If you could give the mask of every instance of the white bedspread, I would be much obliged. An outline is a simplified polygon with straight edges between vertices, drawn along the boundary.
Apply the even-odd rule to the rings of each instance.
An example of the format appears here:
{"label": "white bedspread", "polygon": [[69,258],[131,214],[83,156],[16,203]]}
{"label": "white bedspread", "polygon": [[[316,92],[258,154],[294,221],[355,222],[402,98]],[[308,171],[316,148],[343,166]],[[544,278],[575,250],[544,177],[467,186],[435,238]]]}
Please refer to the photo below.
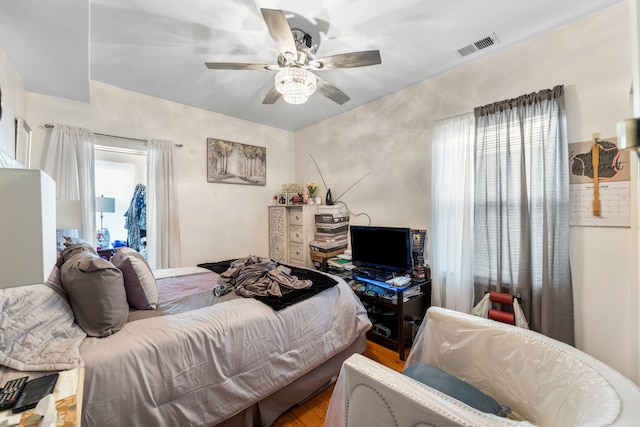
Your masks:
{"label": "white bedspread", "polygon": [[321,364],[347,347],[371,327],[366,312],[347,284],[340,280],[339,284],[308,299],[278,311],[254,299],[235,299],[193,311],[132,321],[116,334],[105,338],[87,338],[80,348],[85,364],[85,380],[83,418],[83,426],[149,426],[154,425],[189,426],[214,425],[260,400]]}
{"label": "white bedspread", "polygon": [[71,369],[82,365],[79,349],[81,343],[86,336],[85,332],[74,322],[73,312],[67,300],[51,287],[40,284],[0,290],[0,365],[22,371],[41,371]]}

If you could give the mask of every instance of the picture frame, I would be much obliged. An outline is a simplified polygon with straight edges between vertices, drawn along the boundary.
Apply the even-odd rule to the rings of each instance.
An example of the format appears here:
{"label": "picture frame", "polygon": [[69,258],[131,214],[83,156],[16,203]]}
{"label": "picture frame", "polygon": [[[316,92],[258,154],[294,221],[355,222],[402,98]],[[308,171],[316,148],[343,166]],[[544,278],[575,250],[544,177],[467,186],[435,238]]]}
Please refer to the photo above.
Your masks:
{"label": "picture frame", "polygon": [[287,193],[287,204],[290,205],[297,205],[302,203],[302,198],[300,194],[298,193]]}
{"label": "picture frame", "polygon": [[287,199],[288,201],[287,194],[288,193],[278,193],[276,198],[277,202],[276,204],[279,205],[287,205]]}
{"label": "picture frame", "polygon": [[257,146],[230,141],[212,138],[207,138],[207,182],[214,183],[224,183],[266,186],[266,172],[267,168],[266,147]]}
{"label": "picture frame", "polygon": [[294,183],[292,184],[283,184],[282,187],[282,192],[289,193],[302,193],[303,191],[303,186],[300,184]]}

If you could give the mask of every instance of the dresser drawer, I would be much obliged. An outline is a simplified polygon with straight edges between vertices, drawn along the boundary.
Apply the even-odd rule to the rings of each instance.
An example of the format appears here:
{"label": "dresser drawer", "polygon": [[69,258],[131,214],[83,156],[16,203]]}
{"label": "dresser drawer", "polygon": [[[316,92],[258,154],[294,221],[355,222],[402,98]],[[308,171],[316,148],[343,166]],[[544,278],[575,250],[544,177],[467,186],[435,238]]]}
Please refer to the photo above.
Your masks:
{"label": "dresser drawer", "polygon": [[290,226],[289,229],[289,238],[290,242],[303,243],[304,234],[303,233],[303,227],[301,226]]}
{"label": "dresser drawer", "polygon": [[290,208],[289,211],[289,225],[292,226],[302,226],[303,224],[303,213],[302,208]]}
{"label": "dresser drawer", "polygon": [[304,264],[305,253],[304,252],[305,249],[303,244],[299,243],[295,243],[291,242],[289,248],[290,262],[296,264]]}
{"label": "dresser drawer", "polygon": [[317,207],[312,205],[289,205],[285,206],[269,206],[269,250],[270,258],[278,261],[306,267],[310,268],[314,268],[309,252],[309,242],[314,238],[315,224],[315,214],[317,211]]}

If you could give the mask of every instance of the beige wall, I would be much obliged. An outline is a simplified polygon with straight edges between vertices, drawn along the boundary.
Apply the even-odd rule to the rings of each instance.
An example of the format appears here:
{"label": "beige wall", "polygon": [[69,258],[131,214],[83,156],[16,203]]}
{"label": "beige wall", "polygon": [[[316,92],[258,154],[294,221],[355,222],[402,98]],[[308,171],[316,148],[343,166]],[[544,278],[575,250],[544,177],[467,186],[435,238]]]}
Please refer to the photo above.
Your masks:
{"label": "beige wall", "polygon": [[[603,137],[614,137],[616,121],[630,116],[629,90],[631,86],[628,3],[621,4],[531,40],[463,66],[394,94],[296,133],[296,182],[320,181],[308,154],[312,154],[320,166],[334,197],[366,173],[371,174],[342,198],[353,212],[367,212],[374,224],[433,228],[430,203],[431,137],[434,120],[473,111],[474,107],[561,84],[565,85],[569,142],[590,140],[593,132],[601,132]],[[636,237],[626,228],[571,227],[571,257],[573,275],[577,346],[610,364],[634,380],[638,380],[637,274],[632,268]],[[358,217],[352,223],[367,224],[368,218]]]}
{"label": "beige wall", "polygon": [[[248,122],[226,116],[128,91],[97,82],[91,82],[91,104],[29,93],[27,121],[33,129],[33,165],[41,165],[42,148],[49,131],[44,128],[45,123],[60,123],[85,127],[96,132],[142,139],[151,138],[168,139],[185,146],[175,151],[175,162],[180,204],[179,209],[183,265],[194,265],[198,263],[249,255],[250,254],[268,256],[267,221],[267,206],[283,182],[293,182],[293,133]],[[267,186],[258,186],[206,183],[206,141],[208,137],[267,147]]]}
{"label": "beige wall", "polygon": [[0,45],[0,89],[2,93],[2,116],[0,120],[0,148],[11,156],[15,158],[15,118],[20,117],[24,118],[26,107],[26,92],[23,83]]}

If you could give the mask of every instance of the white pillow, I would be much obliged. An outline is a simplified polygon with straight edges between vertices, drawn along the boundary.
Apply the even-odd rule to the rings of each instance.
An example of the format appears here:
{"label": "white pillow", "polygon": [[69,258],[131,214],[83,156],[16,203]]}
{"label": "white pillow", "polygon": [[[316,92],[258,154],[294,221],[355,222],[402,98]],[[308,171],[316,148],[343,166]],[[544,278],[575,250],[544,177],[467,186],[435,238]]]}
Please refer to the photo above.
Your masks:
{"label": "white pillow", "polygon": [[115,254],[111,257],[111,262],[123,272],[124,282],[128,302],[131,307],[144,310],[149,309],[156,309],[158,301],[158,292],[156,282],[152,270],[144,257],[139,253],[133,249],[128,247],[123,247],[117,249]]}

